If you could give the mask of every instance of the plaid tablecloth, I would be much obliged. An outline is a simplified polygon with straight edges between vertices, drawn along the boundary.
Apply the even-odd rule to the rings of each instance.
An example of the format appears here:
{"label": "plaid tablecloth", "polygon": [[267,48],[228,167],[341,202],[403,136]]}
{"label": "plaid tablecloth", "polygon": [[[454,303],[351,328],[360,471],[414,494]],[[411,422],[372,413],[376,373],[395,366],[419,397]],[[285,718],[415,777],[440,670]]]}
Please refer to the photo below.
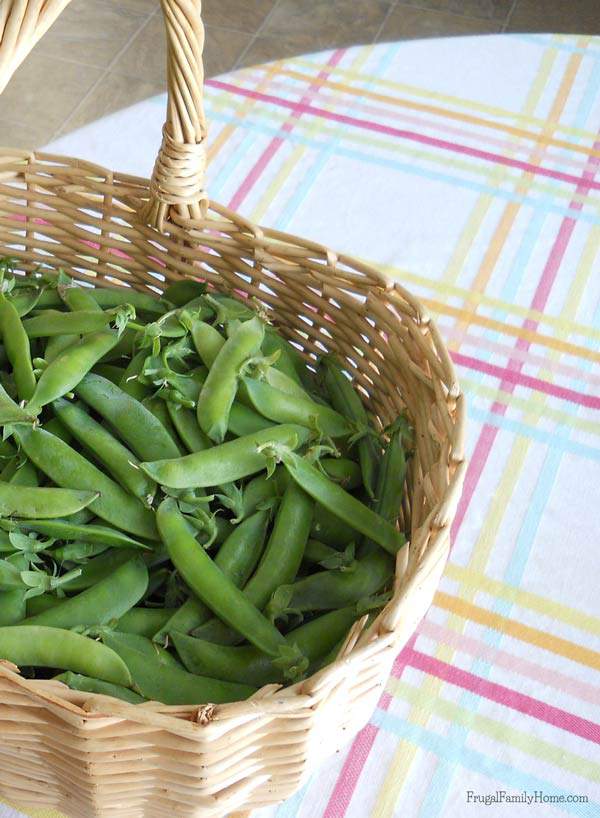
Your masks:
{"label": "plaid tablecloth", "polygon": [[[600,414],[600,38],[521,35],[389,44],[333,51],[244,70],[207,83],[207,110],[211,123],[210,195],[260,222],[312,238],[374,262],[418,294],[440,324],[468,398],[470,466],[453,530],[454,550],[432,608],[399,658],[370,723],[341,754],[327,762],[298,795],[277,809],[257,812],[257,818],[424,818],[600,816]],[[53,147],[131,172],[150,172],[163,118],[164,99],[156,98],[71,135]],[[0,806],[1,818],[18,814]]]}

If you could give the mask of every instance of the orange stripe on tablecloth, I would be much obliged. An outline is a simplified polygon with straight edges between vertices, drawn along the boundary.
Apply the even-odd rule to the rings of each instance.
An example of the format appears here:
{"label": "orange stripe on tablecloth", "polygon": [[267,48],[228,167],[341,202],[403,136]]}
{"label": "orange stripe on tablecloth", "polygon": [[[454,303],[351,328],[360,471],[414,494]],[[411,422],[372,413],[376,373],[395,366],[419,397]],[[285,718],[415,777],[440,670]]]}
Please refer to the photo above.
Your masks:
{"label": "orange stripe on tablecloth", "polygon": [[501,632],[512,637],[579,663],[600,671],[600,653],[584,647],[564,638],[553,635],[493,612],[438,590],[434,598],[434,604],[461,617]]}
{"label": "orange stripe on tablecloth", "polygon": [[[371,99],[388,104],[439,115],[451,119],[504,132],[522,138],[530,140],[545,146],[553,146],[589,156],[595,156],[600,158],[600,150],[590,148],[568,141],[549,136],[474,115],[448,109],[441,106],[418,102],[407,98],[398,97],[361,88],[355,88],[348,84],[325,79],[314,78],[314,84],[341,91],[349,95]],[[303,81],[308,81],[307,75],[292,69],[282,68],[278,74]]]}

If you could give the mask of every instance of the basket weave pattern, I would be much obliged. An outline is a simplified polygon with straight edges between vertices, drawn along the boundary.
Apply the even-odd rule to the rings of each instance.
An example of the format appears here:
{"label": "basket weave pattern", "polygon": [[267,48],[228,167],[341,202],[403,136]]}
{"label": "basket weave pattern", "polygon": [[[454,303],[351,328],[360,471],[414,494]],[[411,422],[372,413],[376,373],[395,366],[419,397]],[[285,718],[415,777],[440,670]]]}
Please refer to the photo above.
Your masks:
{"label": "basket weave pattern", "polygon": [[[63,268],[74,278],[93,285],[124,286],[160,293],[165,284],[190,275],[222,291],[259,300],[272,322],[310,359],[329,350],[343,358],[376,422],[383,426],[406,408],[414,424],[416,445],[400,520],[411,541],[399,554],[393,598],[367,631],[363,620],[355,624],[336,662],[305,681],[288,688],[268,685],[248,701],[223,705],[168,707],[155,703],[135,706],[106,697],[71,691],[59,682],[25,680],[11,663],[0,661],[0,796],[23,806],[55,806],[73,818],[115,818],[220,816],[277,802],[292,794],[321,760],[343,745],[368,721],[395,658],[429,607],[448,556],[450,527],[463,481],[464,404],[449,356],[436,328],[417,299],[371,267],[306,240],[259,227],[207,199],[203,188],[206,128],[202,106],[202,27],[198,0],[163,0],[168,40],[169,103],[162,145],[151,181],[116,173],[81,160],[0,148],[0,255],[13,255],[25,273],[42,264]],[[0,5],[0,87],[69,0],[14,2]]]}

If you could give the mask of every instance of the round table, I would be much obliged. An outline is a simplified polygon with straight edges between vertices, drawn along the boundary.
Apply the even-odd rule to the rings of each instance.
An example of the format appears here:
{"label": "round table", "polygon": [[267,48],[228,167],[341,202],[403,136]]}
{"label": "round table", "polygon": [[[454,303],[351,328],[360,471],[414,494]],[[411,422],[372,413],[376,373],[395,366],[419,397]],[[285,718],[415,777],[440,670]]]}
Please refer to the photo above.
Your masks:
{"label": "round table", "polygon": [[[211,124],[208,187],[211,197],[270,227],[299,234],[368,260],[403,282],[428,306],[449,346],[469,403],[469,470],[454,526],[451,558],[429,614],[400,656],[369,725],[282,807],[256,812],[256,818],[421,818],[599,816],[600,763],[600,604],[598,558],[600,519],[600,38],[516,35],[384,44],[304,56],[240,71],[208,81],[206,107]],[[159,96],[60,139],[52,149],[137,174],[150,174],[163,120],[166,99]],[[20,814],[0,806],[1,818]]]}

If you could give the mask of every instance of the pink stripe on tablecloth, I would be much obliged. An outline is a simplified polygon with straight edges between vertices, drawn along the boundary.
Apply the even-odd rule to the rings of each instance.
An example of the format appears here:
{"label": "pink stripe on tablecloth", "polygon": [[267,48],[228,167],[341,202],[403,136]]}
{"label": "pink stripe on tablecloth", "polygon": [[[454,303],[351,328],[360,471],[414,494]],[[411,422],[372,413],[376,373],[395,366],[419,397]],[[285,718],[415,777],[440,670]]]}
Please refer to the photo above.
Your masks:
{"label": "pink stripe on tablecloth", "polygon": [[[229,203],[229,208],[237,211],[273,157],[285,141],[283,137],[275,136],[270,142],[244,179]],[[302,116],[303,111],[299,109],[293,111],[290,119],[283,124],[280,130],[286,133],[292,132],[297,120]],[[337,49],[331,56],[326,65],[330,67],[334,67],[341,61],[346,49]],[[308,90],[318,94],[320,86],[313,81]],[[319,72],[318,79],[327,79],[329,71],[325,69]],[[300,105],[304,104],[308,96],[303,96]],[[259,98],[259,92],[255,92],[257,96]]]}
{"label": "pink stripe on tablecloth", "polygon": [[497,683],[490,681],[407,646],[402,652],[408,665],[487,699],[571,733],[592,742],[600,744],[600,724],[593,722]]}
{"label": "pink stripe on tablecloth", "polygon": [[576,185],[587,190],[592,189],[600,189],[600,183],[586,178],[535,165],[531,163],[461,144],[415,132],[334,112],[299,102],[295,102],[276,96],[237,86],[220,80],[213,79],[207,81],[207,85],[239,95],[248,97],[289,109],[296,112],[315,116],[372,131],[431,146],[517,169]]}
{"label": "pink stripe on tablecloth", "polygon": [[600,397],[580,392],[527,375],[520,372],[524,361],[518,361],[518,368],[501,367],[458,352],[451,351],[451,357],[455,363],[493,376],[502,380],[504,385],[509,384],[513,387],[510,391],[514,391],[515,386],[520,385],[580,405],[595,409],[600,409]]}
{"label": "pink stripe on tablecloth", "polygon": [[418,629],[419,634],[435,641],[504,669],[565,693],[581,700],[594,704],[600,703],[600,688],[567,675],[552,668],[541,665],[492,646],[478,639],[465,635],[425,618],[421,623]]}

